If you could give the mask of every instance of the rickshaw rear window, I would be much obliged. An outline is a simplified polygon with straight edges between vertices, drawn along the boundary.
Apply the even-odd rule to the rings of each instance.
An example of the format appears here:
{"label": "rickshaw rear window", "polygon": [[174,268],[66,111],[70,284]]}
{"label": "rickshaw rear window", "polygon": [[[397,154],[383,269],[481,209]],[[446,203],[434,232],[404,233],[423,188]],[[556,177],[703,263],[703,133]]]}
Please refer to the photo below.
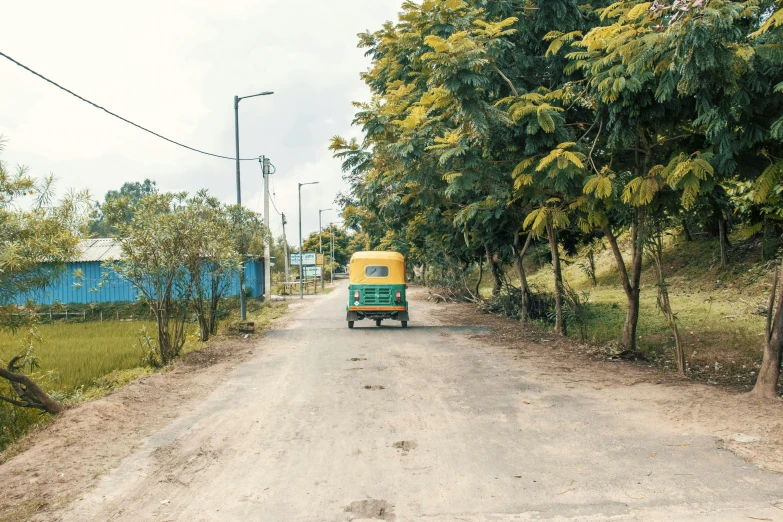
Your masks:
{"label": "rickshaw rear window", "polygon": [[365,276],[370,277],[381,278],[388,277],[389,273],[389,267],[385,266],[367,266],[365,270]]}

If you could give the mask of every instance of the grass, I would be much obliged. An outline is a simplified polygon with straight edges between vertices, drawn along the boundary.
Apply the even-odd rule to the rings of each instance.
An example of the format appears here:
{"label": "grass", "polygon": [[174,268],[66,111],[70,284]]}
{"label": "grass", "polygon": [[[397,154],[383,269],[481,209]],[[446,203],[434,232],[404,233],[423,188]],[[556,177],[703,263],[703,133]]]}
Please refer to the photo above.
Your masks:
{"label": "grass", "polygon": [[[78,320],[56,321],[38,326],[41,342],[36,342],[33,352],[39,364],[31,376],[46,391],[56,399],[68,405],[95,398],[155,371],[143,363],[139,339],[143,327],[154,337],[155,322],[87,321]],[[0,402],[0,451],[31,430],[50,421],[50,415]],[[256,322],[256,331],[260,333],[270,328],[272,321],[287,312],[287,304],[262,304],[255,300],[248,300],[248,320]],[[24,336],[20,332],[16,335],[0,332],[0,364],[6,365],[10,359],[26,350],[23,341]],[[183,354],[203,349],[207,344],[199,342],[197,324],[191,324]],[[15,396],[6,382],[0,383],[0,394],[11,397]],[[237,319],[238,313],[234,309],[225,325]],[[232,309],[237,300],[226,304]]]}
{"label": "grass", "polygon": [[[142,367],[142,351],[136,346],[142,325],[147,323],[134,322],[72,323],[39,324],[38,330],[42,340],[37,342],[33,352],[39,364],[32,375],[35,381],[56,399],[66,402],[76,402],[121,385],[150,370]],[[49,416],[35,411],[15,407],[5,403],[0,403],[0,450],[37,425],[48,423]],[[6,365],[11,358],[25,351],[22,334],[0,333],[0,364]],[[15,397],[6,382],[0,384],[0,394]],[[154,324],[147,324],[148,328],[154,328]]]}
{"label": "grass", "polygon": [[[686,242],[674,235],[667,239],[665,258],[670,296],[692,375],[711,382],[730,382],[747,386],[751,383],[761,360],[765,318],[758,311],[765,306],[775,262],[761,263],[758,244],[735,240],[730,251],[730,265],[723,269],[719,265],[717,240]],[[604,246],[595,254],[597,286],[593,287],[590,278],[580,266],[586,259],[580,255],[565,259],[564,277],[575,290],[588,294],[586,342],[599,347],[616,342],[621,338],[626,312],[626,297],[621,287],[614,257]],[[657,310],[655,276],[647,264],[643,272],[638,329],[638,345],[642,353],[665,369],[675,367],[672,359],[674,340],[662,314]],[[532,287],[551,292],[554,286],[551,265],[528,266],[528,280]],[[485,278],[480,291],[485,298],[491,296],[491,278]],[[509,268],[507,275],[512,284],[519,285],[515,270]],[[577,328],[570,328],[569,335],[578,338]]]}
{"label": "grass", "polygon": [[[45,377],[48,391],[70,392],[80,387],[89,386],[97,379],[114,371],[139,367],[142,362],[142,352],[137,346],[140,329],[144,326],[149,330],[156,328],[154,323],[109,321],[100,323],[65,323],[41,324],[38,328],[42,340],[35,348],[34,352],[40,363],[40,368],[35,372]],[[10,358],[24,350],[19,338],[3,332],[0,336],[0,360],[7,362]]]}

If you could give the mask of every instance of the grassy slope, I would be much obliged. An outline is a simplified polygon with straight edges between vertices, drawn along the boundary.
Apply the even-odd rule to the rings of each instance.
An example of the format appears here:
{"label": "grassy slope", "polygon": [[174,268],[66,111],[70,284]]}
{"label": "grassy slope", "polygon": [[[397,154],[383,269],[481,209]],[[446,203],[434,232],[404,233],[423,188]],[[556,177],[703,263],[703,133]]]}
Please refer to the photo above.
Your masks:
{"label": "grassy slope", "polygon": [[[760,362],[765,320],[758,312],[768,298],[774,264],[760,262],[758,246],[751,242],[734,242],[730,251],[730,266],[722,270],[719,265],[717,241],[710,240],[689,242],[673,237],[668,239],[665,259],[670,296],[693,375],[710,381],[733,382],[748,386]],[[574,289],[589,293],[589,321],[586,341],[601,346],[620,339],[625,317],[625,295],[620,285],[614,258],[610,250],[605,248],[596,254],[598,287],[594,286],[579,264],[586,260],[580,256],[567,260],[564,276]],[[646,263],[642,281],[641,310],[639,324],[639,347],[646,355],[664,367],[675,367],[670,358],[674,339],[656,307],[656,279],[652,269]],[[530,267],[529,283],[535,287],[551,291],[553,284],[551,267],[538,268]],[[512,269],[507,272],[513,282],[516,278]],[[572,329],[571,335],[579,335]]]}

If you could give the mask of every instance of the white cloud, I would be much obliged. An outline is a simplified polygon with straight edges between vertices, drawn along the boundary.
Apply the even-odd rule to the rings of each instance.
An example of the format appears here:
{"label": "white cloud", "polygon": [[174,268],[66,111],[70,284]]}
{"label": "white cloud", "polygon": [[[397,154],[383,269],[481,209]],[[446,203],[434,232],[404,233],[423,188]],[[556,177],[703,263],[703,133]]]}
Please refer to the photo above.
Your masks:
{"label": "white cloud", "polygon": [[[127,5],[92,0],[75,2],[18,2],[3,6],[2,51],[101,105],[180,142],[228,156],[233,156],[233,96],[273,89],[275,96],[242,100],[240,107],[241,156],[269,155],[279,170],[274,180],[278,208],[289,216],[288,236],[297,236],[297,182],[320,180],[320,185],[303,188],[304,234],[317,228],[317,208],[331,208],[337,192],[343,189],[339,162],[332,159],[326,145],[334,134],[354,135],[351,100],[367,98],[358,75],[369,63],[357,45],[356,33],[379,28],[384,21],[395,17],[401,0],[279,1],[233,1],[229,2],[141,0]],[[164,189],[194,191],[205,187],[227,202],[235,199],[234,163],[195,154],[146,134],[76,100],[7,61],[0,59],[0,132],[9,140],[4,160],[29,165],[35,174],[55,173],[61,186],[88,187],[98,197],[128,181],[152,178]],[[243,200],[251,209],[257,206],[262,181],[257,163],[242,164]]]}

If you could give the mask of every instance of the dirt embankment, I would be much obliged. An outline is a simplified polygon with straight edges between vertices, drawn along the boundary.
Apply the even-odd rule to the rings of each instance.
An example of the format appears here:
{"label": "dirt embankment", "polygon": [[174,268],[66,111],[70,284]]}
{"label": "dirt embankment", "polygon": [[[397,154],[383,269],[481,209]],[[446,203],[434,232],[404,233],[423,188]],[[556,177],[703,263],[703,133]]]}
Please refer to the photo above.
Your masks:
{"label": "dirt embankment", "polygon": [[[0,466],[0,482],[4,491],[0,498],[0,521],[16,521],[46,519],[48,514],[65,506],[78,495],[91,487],[104,472],[117,466],[123,458],[132,453],[147,438],[179,415],[199,408],[200,401],[218,386],[226,373],[264,346],[264,340],[257,337],[224,337],[216,339],[204,350],[187,354],[167,371],[142,378],[99,399],[82,404],[68,410],[47,427],[32,434],[21,442],[21,452]],[[288,315],[274,321],[275,327],[281,327],[292,318]]]}
{"label": "dirt embankment", "polygon": [[[488,327],[486,333],[476,334],[475,338],[506,352],[511,359],[524,361],[530,376],[536,380],[561,384],[615,400],[620,405],[631,405],[638,410],[638,421],[642,423],[664,423],[682,430],[713,436],[719,439],[724,447],[767,471],[783,473],[783,400],[765,401],[750,397],[739,386],[705,385],[679,376],[672,372],[663,372],[654,365],[639,361],[611,360],[597,356],[592,348],[557,336],[552,332],[500,316],[481,314],[471,304],[442,304],[439,316],[442,323]],[[419,299],[426,299],[426,292],[420,291],[414,296]]]}

